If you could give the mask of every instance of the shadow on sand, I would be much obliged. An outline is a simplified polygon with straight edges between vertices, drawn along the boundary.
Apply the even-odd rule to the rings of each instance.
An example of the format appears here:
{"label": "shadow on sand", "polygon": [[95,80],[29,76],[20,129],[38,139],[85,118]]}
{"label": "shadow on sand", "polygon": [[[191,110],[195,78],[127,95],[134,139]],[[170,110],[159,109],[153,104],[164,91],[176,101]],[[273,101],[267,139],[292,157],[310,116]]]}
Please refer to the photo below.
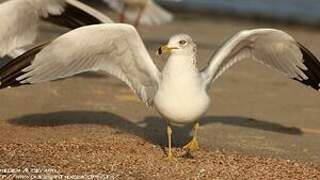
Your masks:
{"label": "shadow on sand", "polygon": [[[138,136],[154,144],[166,145],[166,124],[161,118],[156,116],[148,117],[138,123],[134,123],[118,115],[106,112],[76,111],[64,111],[62,112],[58,112],[43,114],[34,114],[16,118],[7,121],[11,124],[30,127],[50,127],[72,124],[91,124],[106,125],[112,128]],[[300,129],[293,127],[287,127],[280,124],[258,120],[253,120],[241,117],[213,116],[208,116],[201,119],[200,125],[203,126],[214,123],[219,123],[227,125],[244,127],[286,134],[295,135],[302,135],[302,131]],[[181,127],[173,127],[174,135],[173,142],[176,146],[180,146],[186,143],[190,138],[190,132],[192,128],[192,124]]]}

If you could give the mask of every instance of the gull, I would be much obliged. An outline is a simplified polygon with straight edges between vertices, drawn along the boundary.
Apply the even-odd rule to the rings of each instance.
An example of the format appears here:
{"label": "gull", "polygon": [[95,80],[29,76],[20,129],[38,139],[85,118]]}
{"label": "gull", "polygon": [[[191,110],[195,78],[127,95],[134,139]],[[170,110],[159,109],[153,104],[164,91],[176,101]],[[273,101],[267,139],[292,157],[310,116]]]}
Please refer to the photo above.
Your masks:
{"label": "gull", "polygon": [[14,57],[20,55],[24,51],[23,47],[30,45],[35,42],[39,29],[40,22],[43,20],[48,21],[61,26],[73,29],[86,25],[102,23],[108,23],[113,22],[108,17],[94,9],[76,0],[9,0],[0,4],[0,20],[1,24],[0,29],[0,57],[7,55]]}
{"label": "gull", "polygon": [[[124,22],[127,18],[130,22],[134,22],[134,25],[137,26],[140,24],[151,25],[159,25],[167,23],[172,21],[173,19],[173,15],[169,12],[157,4],[152,0],[104,0],[110,7],[118,13],[119,13],[119,21]],[[173,1],[182,1],[180,0],[170,0]]]}
{"label": "gull", "polygon": [[171,125],[181,125],[194,123],[193,136],[190,142],[183,147],[190,152],[199,149],[197,138],[197,132],[199,125],[199,120],[210,107],[211,101],[209,89],[215,81],[219,77],[230,67],[241,60],[250,59],[266,65],[276,70],[290,78],[300,82],[317,90],[320,90],[320,62],[310,51],[288,34],[282,31],[274,29],[261,29],[245,30],[236,34],[215,52],[205,69],[199,70],[196,65],[197,61],[197,48],[191,37],[186,34],[178,34],[171,37],[166,45],[160,47],[157,51],[159,55],[166,53],[171,54],[161,72],[151,58],[136,29],[132,25],[115,23],[88,26],[82,27],[69,32],[48,43],[39,46],[28,51],[0,69],[0,88],[13,87],[28,84],[33,84],[65,78],[87,71],[101,71],[114,76],[126,83],[141,100],[148,106],[154,107],[167,123],[168,147],[167,159],[171,161],[177,160],[172,152],[171,141],[172,132]]}

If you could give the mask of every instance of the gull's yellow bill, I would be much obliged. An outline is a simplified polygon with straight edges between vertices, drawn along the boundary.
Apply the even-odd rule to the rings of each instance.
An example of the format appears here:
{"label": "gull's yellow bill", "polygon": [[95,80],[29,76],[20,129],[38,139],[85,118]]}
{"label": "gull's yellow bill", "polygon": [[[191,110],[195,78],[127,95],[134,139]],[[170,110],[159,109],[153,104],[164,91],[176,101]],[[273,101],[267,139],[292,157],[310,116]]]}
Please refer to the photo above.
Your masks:
{"label": "gull's yellow bill", "polygon": [[167,45],[163,45],[165,46],[162,46],[158,49],[157,54],[157,55],[161,56],[163,54],[170,54],[171,53],[173,49],[179,49],[175,47],[168,47]]}

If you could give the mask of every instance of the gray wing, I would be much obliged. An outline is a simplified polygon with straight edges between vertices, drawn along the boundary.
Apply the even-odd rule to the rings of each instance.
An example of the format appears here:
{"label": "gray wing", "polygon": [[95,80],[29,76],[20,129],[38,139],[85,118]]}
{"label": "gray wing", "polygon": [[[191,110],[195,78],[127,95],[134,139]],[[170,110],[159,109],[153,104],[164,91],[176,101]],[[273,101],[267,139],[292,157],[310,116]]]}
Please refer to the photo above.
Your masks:
{"label": "gray wing", "polygon": [[86,5],[76,0],[11,0],[0,4],[0,20],[1,24],[0,31],[0,57],[9,54],[16,49],[32,44],[36,39],[39,30],[38,28],[41,20],[46,20],[65,27],[71,28],[75,28],[86,25],[92,24],[112,22],[108,17]]}
{"label": "gray wing", "polygon": [[251,30],[243,31],[235,35],[222,46],[213,56],[208,66],[201,73],[202,76],[207,86],[208,86],[224,72],[235,63],[244,59],[251,59],[264,64],[284,74],[289,77],[313,88],[319,91],[320,87],[320,61],[307,49],[302,45],[294,40],[290,35],[282,31],[273,29],[257,29]]}
{"label": "gray wing", "polygon": [[106,24],[102,25],[93,25],[79,28],[63,35],[52,42],[35,48],[20,56],[7,65],[0,69],[0,88],[11,86],[16,86],[24,84],[31,84],[60,79],[84,72],[91,71],[103,71],[113,75],[125,82],[146,104],[150,105],[158,88],[159,78],[159,70],[153,62],[148,53],[139,35],[133,26],[124,24]]}

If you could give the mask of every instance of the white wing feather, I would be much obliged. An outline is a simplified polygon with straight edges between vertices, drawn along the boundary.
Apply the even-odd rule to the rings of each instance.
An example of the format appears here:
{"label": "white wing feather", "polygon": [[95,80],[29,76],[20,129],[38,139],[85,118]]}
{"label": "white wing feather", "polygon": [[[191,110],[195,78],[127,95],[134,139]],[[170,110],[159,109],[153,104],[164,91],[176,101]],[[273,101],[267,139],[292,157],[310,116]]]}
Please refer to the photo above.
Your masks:
{"label": "white wing feather", "polygon": [[220,48],[213,56],[207,68],[202,71],[202,77],[204,78],[206,85],[210,85],[210,83],[216,79],[224,72],[235,63],[244,59],[250,59],[255,60],[281,72],[291,78],[294,78],[300,80],[306,80],[308,78],[303,71],[308,69],[303,63],[303,56],[296,41],[289,35],[283,31],[272,29],[257,29],[255,30],[251,30],[243,31],[235,35]]}
{"label": "white wing feather", "polygon": [[17,48],[25,46],[34,42],[37,36],[37,34],[40,18],[38,13],[41,13],[41,15],[48,15],[49,11],[56,13],[54,14],[62,13],[64,4],[58,1],[54,4],[52,0],[49,1],[43,0],[43,2],[47,1],[49,5],[46,14],[44,6],[37,12],[35,5],[28,0],[11,0],[0,4],[0,20],[1,24],[0,31],[0,56],[4,56],[12,51]]}
{"label": "white wing feather", "polygon": [[124,24],[104,24],[102,25],[94,25],[76,29],[59,37],[38,53],[30,66],[22,70],[25,74],[16,79],[22,83],[36,83],[64,78],[83,72],[90,71],[95,71],[102,70],[115,76],[123,81],[147,104],[151,104],[158,87],[159,79],[159,71],[150,57],[139,35],[133,26]]}
{"label": "white wing feather", "polygon": [[108,22],[112,22],[108,17],[102,14],[90,7],[76,0],[11,0],[0,4],[0,20],[1,24],[0,31],[0,57],[13,53],[14,50],[34,43],[38,34],[41,18],[45,18],[51,15],[61,15],[64,11],[65,4],[66,2],[80,9],[81,9],[94,16],[102,22],[106,23]]}

